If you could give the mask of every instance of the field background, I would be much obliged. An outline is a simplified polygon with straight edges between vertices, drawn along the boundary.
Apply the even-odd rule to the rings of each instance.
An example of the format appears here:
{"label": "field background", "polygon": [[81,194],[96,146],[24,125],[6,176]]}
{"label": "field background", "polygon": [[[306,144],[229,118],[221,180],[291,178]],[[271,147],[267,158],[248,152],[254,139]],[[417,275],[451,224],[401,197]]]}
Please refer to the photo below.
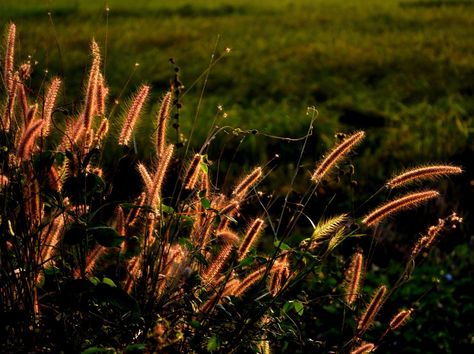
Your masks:
{"label": "field background", "polygon": [[[190,138],[193,118],[197,116],[191,148],[197,149],[211,126],[218,106],[222,105],[227,115],[225,123],[243,131],[255,129],[257,134],[244,135],[238,131],[218,138],[216,146],[225,144],[227,150],[214,152],[233,154],[238,146],[234,169],[246,168],[280,154],[280,167],[269,180],[278,193],[286,189],[282,180],[291,174],[301,145],[276,139],[272,136],[297,137],[304,135],[309,125],[307,106],[315,106],[319,112],[310,152],[303,157],[309,171],[322,152],[334,143],[334,133],[365,129],[369,136],[356,159],[356,172],[361,184],[360,201],[376,189],[394,171],[421,163],[446,161],[463,166],[467,172],[453,185],[445,184],[446,201],[441,205],[441,217],[453,209],[459,210],[466,220],[463,230],[445,242],[418,268],[413,280],[399,295],[416,300],[423,296],[418,317],[397,336],[384,351],[411,353],[428,352],[448,353],[474,347],[474,332],[472,321],[474,310],[472,291],[468,291],[474,273],[472,223],[474,192],[474,3],[467,1],[440,1],[352,0],[248,1],[202,0],[147,1],[1,0],[0,5],[0,25],[4,28],[9,21],[16,22],[19,36],[17,59],[31,57],[36,63],[31,86],[40,93],[44,76],[58,75],[64,79],[66,88],[61,97],[61,107],[66,112],[75,112],[89,63],[88,49],[92,36],[99,42],[105,57],[104,69],[113,100],[125,101],[142,81],[154,86],[148,111],[152,112],[174,76],[174,67],[168,59],[172,58],[180,68],[181,81],[189,90],[184,97],[180,121],[184,138]],[[210,72],[198,116],[196,110],[203,85],[202,74],[208,66],[213,51],[217,57],[229,47],[232,51],[216,64]],[[406,225],[400,225],[400,240],[413,239],[426,225],[413,230],[418,221],[407,217]],[[146,151],[149,142],[139,134],[136,138],[140,151]],[[153,118],[151,114],[143,120],[141,132],[149,129]],[[397,273],[395,254],[393,263],[386,261],[389,272]],[[437,288],[425,296],[427,286],[437,281]]]}

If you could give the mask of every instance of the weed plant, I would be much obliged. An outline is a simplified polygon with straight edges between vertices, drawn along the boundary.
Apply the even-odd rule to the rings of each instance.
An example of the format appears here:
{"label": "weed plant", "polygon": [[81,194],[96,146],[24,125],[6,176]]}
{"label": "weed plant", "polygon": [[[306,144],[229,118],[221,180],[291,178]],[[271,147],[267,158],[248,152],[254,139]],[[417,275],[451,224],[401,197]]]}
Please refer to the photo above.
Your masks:
{"label": "weed plant", "polygon": [[[293,345],[322,352],[365,353],[376,351],[387,336],[399,330],[418,310],[410,305],[385,314],[393,294],[409,279],[420,256],[431,249],[441,234],[456,227],[462,220],[454,212],[438,220],[412,246],[398,280],[364,288],[363,281],[376,248],[380,227],[386,219],[399,212],[443,197],[435,188],[412,188],[411,183],[427,184],[435,177],[462,173],[461,167],[447,165],[417,166],[390,179],[376,194],[387,194],[387,200],[370,209],[367,201],[358,208],[324,217],[312,214],[311,207],[335,176],[352,177],[355,167],[347,161],[366,137],[363,131],[337,135],[335,147],[318,161],[309,176],[302,176],[301,159],[313,130],[317,112],[313,107],[307,111],[311,119],[293,175],[289,176],[291,187],[306,178],[305,191],[295,198],[289,190],[282,198],[257,189],[264,178],[272,173],[272,160],[250,169],[233,185],[220,185],[211,177],[215,167],[207,153],[215,137],[223,133],[239,133],[236,129],[214,124],[201,148],[192,154],[189,143],[179,139],[179,127],[174,119],[179,112],[182,87],[178,75],[163,97],[156,115],[155,130],[147,133],[153,145],[154,156],[146,160],[139,158],[134,141],[135,126],[143,111],[152,88],[147,85],[140,86],[123,112],[123,122],[109,122],[112,110],[107,109],[108,87],[101,69],[100,49],[96,42],[91,43],[92,61],[80,111],[61,122],[56,102],[63,85],[60,78],[53,78],[38,92],[31,92],[27,85],[31,72],[31,63],[15,64],[16,27],[12,23],[8,29],[4,65],[2,74],[5,92],[1,113],[0,190],[0,299],[2,352],[186,352],[265,353],[290,351]],[[318,318],[304,318],[304,313],[335,301],[343,303],[345,321],[340,325],[318,327]],[[340,245],[350,243],[351,256],[339,285],[326,284],[320,275],[334,263],[333,253]],[[105,147],[116,150],[120,157],[116,164],[104,163]],[[316,299],[307,292],[309,280],[321,285]],[[319,339],[308,338],[300,327],[315,326]],[[176,128],[178,140],[172,144],[168,131],[170,124]],[[312,224],[310,237],[300,237],[308,222]],[[218,162],[223,164],[230,156],[223,155]],[[218,112],[217,121],[225,112]]]}

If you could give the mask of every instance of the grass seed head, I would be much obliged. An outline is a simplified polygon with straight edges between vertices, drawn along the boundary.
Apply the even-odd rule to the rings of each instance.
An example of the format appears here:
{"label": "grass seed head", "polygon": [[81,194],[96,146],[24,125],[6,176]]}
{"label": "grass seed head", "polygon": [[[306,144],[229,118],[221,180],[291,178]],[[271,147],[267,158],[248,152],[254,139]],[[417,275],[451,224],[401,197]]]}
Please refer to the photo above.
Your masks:
{"label": "grass seed head", "polygon": [[410,208],[415,206],[425,201],[435,198],[439,196],[439,192],[433,190],[411,193],[384,204],[380,206],[363,218],[362,222],[370,227],[377,225],[381,221],[387,217],[401,210]]}
{"label": "grass seed head", "polygon": [[365,135],[366,132],[360,131],[353,134],[345,139],[338,145],[319,163],[314,172],[311,179],[314,183],[319,183],[327,174],[331,169],[334,166],[348,154],[355,146],[361,142]]}

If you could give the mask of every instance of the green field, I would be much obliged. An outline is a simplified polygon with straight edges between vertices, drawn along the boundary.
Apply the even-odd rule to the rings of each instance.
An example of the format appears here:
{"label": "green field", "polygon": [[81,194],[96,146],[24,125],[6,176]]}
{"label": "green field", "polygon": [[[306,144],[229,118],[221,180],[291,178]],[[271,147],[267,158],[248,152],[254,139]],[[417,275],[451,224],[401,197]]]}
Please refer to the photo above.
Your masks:
{"label": "green field", "polygon": [[[45,69],[64,78],[66,88],[63,104],[70,105],[75,94],[79,91],[88,66],[87,49],[92,36],[98,41],[106,55],[105,68],[107,80],[112,89],[112,97],[127,96],[141,82],[151,83],[154,89],[153,104],[168,87],[174,73],[168,59],[173,58],[180,67],[183,84],[188,88],[205,71],[215,47],[217,56],[228,47],[233,50],[211,70],[201,107],[198,124],[201,138],[211,124],[219,103],[228,114],[227,124],[244,129],[257,129],[265,133],[292,136],[302,135],[307,126],[306,106],[316,106],[320,113],[317,129],[326,144],[332,144],[332,134],[337,128],[346,131],[361,128],[369,130],[369,136],[379,136],[374,143],[383,148],[377,151],[381,159],[394,159],[394,165],[449,158],[472,145],[474,94],[474,6],[400,6],[407,3],[396,0],[374,1],[305,0],[296,2],[290,1],[143,1],[108,1],[109,14],[107,19],[104,1],[5,1],[0,3],[0,18],[2,22],[15,21],[19,29],[19,56],[25,58],[29,55],[37,61],[35,83],[39,83]],[[194,116],[203,80],[199,80],[183,99],[182,124],[188,129]]]}
{"label": "green field", "polygon": [[[105,76],[111,90],[111,100],[120,102],[111,119],[116,132],[119,128],[123,105],[142,82],[152,84],[153,92],[139,133],[150,128],[160,99],[169,87],[175,73],[170,57],[178,66],[185,93],[180,117],[181,131],[186,140],[193,134],[191,149],[199,149],[216,116],[219,105],[228,116],[218,123],[237,128],[219,136],[208,157],[216,162],[220,155],[235,157],[234,171],[268,161],[280,154],[280,165],[268,179],[271,186],[284,184],[291,176],[302,145],[301,141],[289,142],[275,137],[300,137],[306,133],[310,119],[306,108],[314,106],[319,112],[313,137],[303,160],[306,179],[322,152],[335,143],[335,132],[367,131],[367,138],[355,155],[356,175],[362,188],[361,195],[339,202],[350,208],[374,192],[392,172],[414,165],[432,162],[446,162],[462,166],[466,172],[457,185],[442,184],[444,198],[438,207],[443,214],[458,209],[467,222],[457,238],[445,241],[430,261],[423,262],[413,281],[400,291],[400,299],[410,298],[417,310],[416,319],[408,332],[390,338],[388,352],[409,353],[438,352],[462,352],[472,347],[472,299],[467,290],[472,283],[472,265],[474,172],[474,1],[342,0],[237,0],[157,0],[111,1],[75,0],[1,0],[0,5],[0,27],[5,30],[10,21],[16,23],[18,32],[16,64],[30,58],[35,65],[31,83],[33,92],[44,92],[44,82],[56,75],[64,79],[60,101],[61,111],[71,115],[78,112],[82,103],[80,99],[90,63],[88,52],[91,39],[95,38],[102,50]],[[388,229],[380,248],[401,244],[400,240],[413,239],[423,228],[415,216],[404,217],[395,231]],[[372,280],[388,281],[400,272],[398,261],[407,246],[402,244],[393,256],[385,250],[373,270]],[[150,133],[136,134],[139,151],[147,150]],[[220,59],[208,70],[211,57]],[[223,158],[220,167],[224,170],[229,162]],[[170,128],[169,140],[175,139],[175,132]],[[322,204],[330,205],[329,192]],[[309,325],[305,330],[317,339]],[[429,212],[425,210],[419,213],[420,219]],[[332,315],[328,306],[327,317]]]}

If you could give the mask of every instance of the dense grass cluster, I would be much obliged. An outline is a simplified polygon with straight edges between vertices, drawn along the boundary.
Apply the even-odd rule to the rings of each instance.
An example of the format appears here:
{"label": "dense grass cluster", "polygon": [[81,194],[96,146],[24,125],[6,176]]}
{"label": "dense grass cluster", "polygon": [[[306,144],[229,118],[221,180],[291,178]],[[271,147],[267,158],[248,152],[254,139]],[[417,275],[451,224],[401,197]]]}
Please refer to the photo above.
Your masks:
{"label": "dense grass cluster", "polygon": [[[154,155],[140,162],[136,149],[136,126],[152,90],[150,85],[140,86],[125,109],[122,122],[109,123],[107,75],[102,71],[101,49],[94,40],[91,45],[92,62],[77,112],[71,112],[63,122],[57,113],[56,101],[63,84],[61,78],[53,78],[37,93],[26,85],[32,73],[32,62],[19,63],[15,58],[16,26],[11,24],[8,29],[2,74],[5,93],[1,112],[0,195],[0,280],[2,349],[7,352],[103,352],[107,351],[144,352],[282,352],[286,350],[334,350],[356,354],[375,351],[418,310],[410,306],[395,308],[390,306],[392,297],[410,278],[416,261],[432,248],[442,233],[456,228],[462,219],[454,213],[442,218],[410,246],[398,281],[373,283],[369,292],[363,286],[366,273],[370,268],[380,225],[394,214],[440,197],[436,189],[418,190],[408,185],[412,182],[429,183],[436,177],[462,173],[461,167],[446,165],[421,166],[394,177],[379,191],[393,196],[370,209],[364,206],[325,218],[313,214],[309,207],[335,178],[353,176],[355,167],[347,161],[366,135],[363,131],[339,135],[334,148],[321,158],[307,178],[303,193],[295,198],[290,192],[281,198],[257,189],[262,180],[272,172],[270,162],[252,168],[232,185],[220,186],[212,176],[213,168],[208,153],[215,137],[231,128],[213,126],[200,150],[192,154],[182,140],[172,144],[168,132],[172,114],[178,111],[183,92],[177,76],[161,100],[154,124],[148,133]],[[315,304],[329,306],[335,302],[342,304],[345,319],[341,327],[317,326],[319,318],[304,318],[305,312],[312,312]],[[339,285],[325,284],[323,271],[334,264],[334,251],[346,243],[350,244],[351,259]],[[308,282],[319,274],[318,283],[323,284],[317,297],[310,298]],[[310,109],[311,123],[300,154],[301,159],[314,128],[316,109]],[[116,146],[116,163],[104,162],[105,146]],[[298,329],[306,324],[315,325],[318,335],[312,340]],[[313,226],[310,238],[298,238],[299,230],[306,230],[307,218]],[[293,186],[302,169],[299,160],[289,185]],[[396,188],[410,188],[409,192],[399,193]],[[270,245],[258,247],[265,239]],[[108,134],[115,128],[118,134]]]}

